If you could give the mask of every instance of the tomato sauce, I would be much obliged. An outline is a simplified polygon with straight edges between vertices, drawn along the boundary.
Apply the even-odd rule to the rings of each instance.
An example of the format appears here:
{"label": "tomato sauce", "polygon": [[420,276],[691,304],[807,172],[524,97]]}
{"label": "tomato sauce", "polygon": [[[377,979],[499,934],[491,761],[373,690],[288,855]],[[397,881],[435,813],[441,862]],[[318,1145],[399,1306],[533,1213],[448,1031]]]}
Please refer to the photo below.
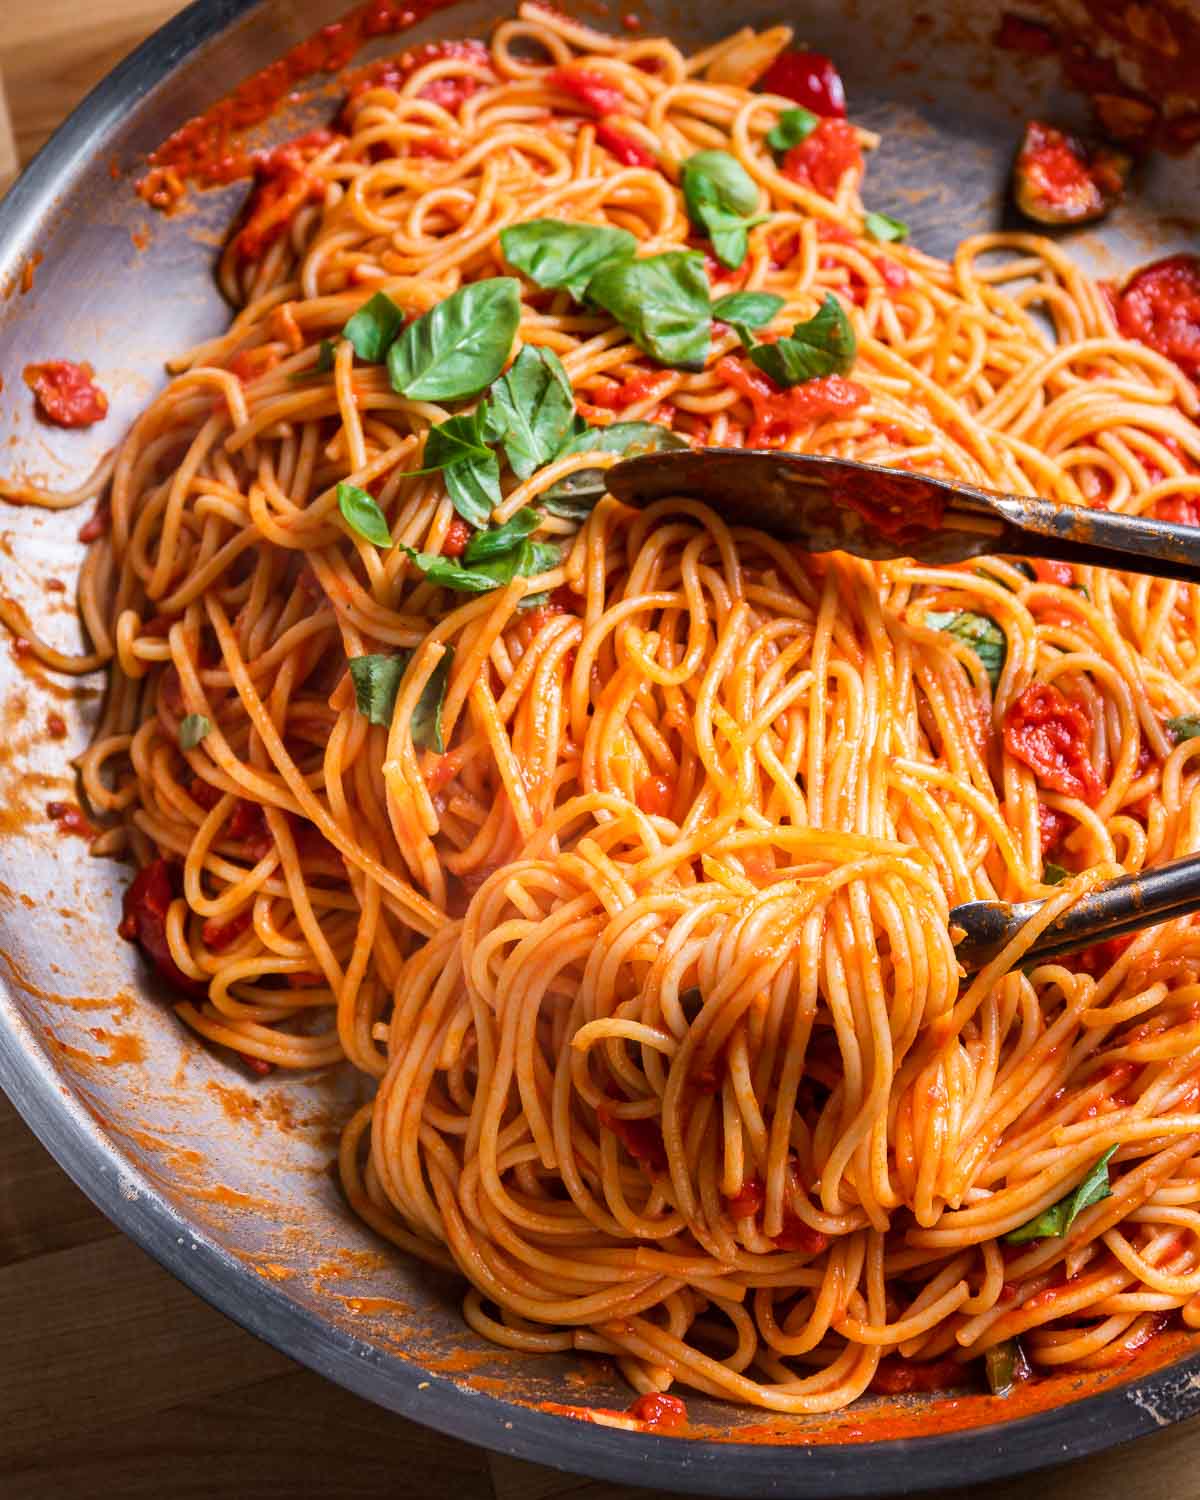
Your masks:
{"label": "tomato sauce", "polygon": [[[418,69],[436,61],[456,60],[487,71],[490,79],[490,53],[483,43],[473,38],[424,43],[397,56],[385,59],[359,70],[349,79],[348,103],[374,88],[388,88],[398,92]],[[420,89],[418,96],[453,112],[485,83],[471,73],[435,78]]]}
{"label": "tomato sauce", "polygon": [[461,557],[475,531],[468,522],[456,515],[451,521],[441,547],[442,555],[451,558]]}
{"label": "tomato sauce", "polygon": [[253,159],[257,185],[248,205],[243,225],[235,236],[234,244],[240,259],[255,260],[288,229],[298,209],[308,202],[322,200],[325,190],[323,179],[308,172],[308,167],[314,157],[337,139],[329,130],[315,130],[266,152],[256,153]]}
{"label": "tomato sauce", "polygon": [[1200,255],[1178,254],[1145,266],[1131,278],[1117,299],[1117,321],[1122,334],[1140,341],[1172,360],[1191,378],[1200,380]]}
{"label": "tomato sauce", "polygon": [[1037,581],[1044,584],[1052,584],[1065,587],[1071,587],[1075,584],[1072,564],[1050,559],[1031,559],[1030,563]]}
{"label": "tomato sauce", "polygon": [[593,406],[616,410],[620,410],[643,401],[661,399],[673,385],[675,377],[668,371],[643,371],[620,384],[608,384],[598,387],[589,393],[589,401]]}
{"label": "tomato sauce", "polygon": [[686,1425],[687,1415],[684,1401],[679,1397],[663,1393],[650,1393],[638,1397],[627,1409],[627,1414],[648,1428],[658,1430],[676,1430]]}
{"label": "tomato sauce", "polygon": [[73,835],[91,839],[97,831],[77,804],[69,802],[53,801],[48,804],[46,810],[48,817],[57,824],[60,832],[65,835]]}
{"label": "tomato sauce", "polygon": [[869,399],[869,392],[859,384],[836,375],[813,378],[789,389],[781,389],[763,371],[737,356],[726,355],[715,366],[718,377],[750,400],[754,411],[754,421],[748,435],[751,447],[781,447],[801,428],[826,417],[847,415]]}
{"label": "tomato sauce", "polygon": [[547,76],[546,83],[563,91],[583,107],[586,112],[600,118],[608,114],[621,113],[627,108],[624,94],[602,74],[573,65],[566,65],[552,70]]}
{"label": "tomato sauce", "polygon": [[1005,745],[1009,753],[1032,770],[1040,783],[1050,789],[1094,803],[1103,793],[1103,784],[1091,761],[1089,749],[1090,723],[1082,705],[1067,699],[1055,685],[1035,682],[1029,685],[1009,709],[1005,719],[1004,732]]}
{"label": "tomato sauce", "polygon": [[856,129],[844,120],[827,118],[821,120],[816,129],[803,141],[789,149],[784,158],[781,168],[783,175],[827,197],[833,197],[845,173],[849,170],[861,172],[864,165]]}
{"label": "tomato sauce", "polygon": [[1200,525],[1200,505],[1191,497],[1183,495],[1173,495],[1158,501],[1155,505],[1155,518],[1177,524],[1195,526]]}
{"label": "tomato sauce", "polygon": [[117,930],[121,937],[138,945],[164,980],[190,998],[203,998],[207,991],[206,985],[184,974],[172,959],[165,929],[167,913],[181,882],[179,867],[159,858],[139,871],[124,895],[122,920]]}
{"label": "tomato sauce", "polygon": [[910,1361],[898,1356],[889,1356],[882,1359],[868,1387],[870,1393],[893,1394],[951,1389],[969,1384],[969,1371],[965,1363],[952,1358],[923,1362]]}
{"label": "tomato sauce", "polygon": [[821,116],[842,118],[847,114],[844,85],[831,59],[820,53],[796,50],[782,52],[758,81],[758,87],[765,92],[783,96]]}
{"label": "tomato sauce", "polygon": [[1121,194],[1123,184],[1120,176],[1101,153],[1091,163],[1085,151],[1062,132],[1038,121],[1031,121],[1027,127],[1016,169],[1026,195],[1035,209],[1038,204],[1055,211],[1065,218],[1080,220],[1100,216],[1111,196]]}
{"label": "tomato sauce", "polygon": [[1039,830],[1041,853],[1045,855],[1056,846],[1072,826],[1072,820],[1066,814],[1039,802],[1038,811]]}
{"label": "tomato sauce", "polygon": [[756,1174],[745,1180],[736,1194],[725,1199],[726,1207],[731,1216],[736,1219],[747,1217],[756,1217],[761,1211],[765,1202],[765,1190],[761,1178]]}
{"label": "tomato sauce", "polygon": [[609,125],[606,121],[600,120],[595,129],[596,141],[623,165],[629,167],[657,168],[657,161],[655,156],[638,142]]}
{"label": "tomato sauce", "polygon": [[1010,12],[1004,12],[995,37],[995,45],[1002,49],[1017,51],[1030,56],[1041,56],[1052,55],[1057,52],[1059,44],[1057,35],[1053,28],[1041,22]]}
{"label": "tomato sauce", "polygon": [[597,1118],[600,1126],[615,1135],[629,1155],[652,1172],[667,1170],[668,1159],[659,1124],[655,1120],[642,1118],[632,1119],[617,1116],[606,1106],[602,1104],[597,1109]]}
{"label": "tomato sauce", "polygon": [[674,800],[674,786],[669,779],[660,775],[652,775],[643,780],[637,788],[636,799],[639,809],[649,815],[669,816]]}
{"label": "tomato sauce", "polygon": [[92,425],[105,417],[108,410],[108,401],[103,391],[94,384],[92,367],[86,363],[79,364],[63,359],[25,366],[23,374],[26,383],[33,391],[38,414],[46,421],[67,428],[77,428]]}
{"label": "tomato sauce", "polygon": [[253,912],[247,909],[224,923],[215,919],[206,919],[202,929],[202,939],[206,947],[218,953],[229,947],[252,925]]}

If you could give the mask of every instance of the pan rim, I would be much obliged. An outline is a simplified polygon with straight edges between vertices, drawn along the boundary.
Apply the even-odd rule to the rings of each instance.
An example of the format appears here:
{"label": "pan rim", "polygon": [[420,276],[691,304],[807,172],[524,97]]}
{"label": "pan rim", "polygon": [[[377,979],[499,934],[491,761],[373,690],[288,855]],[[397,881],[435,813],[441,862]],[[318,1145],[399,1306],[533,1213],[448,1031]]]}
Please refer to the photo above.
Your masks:
{"label": "pan rim", "polygon": [[[76,1102],[16,1007],[12,984],[0,978],[0,1085],[43,1145],[79,1187],[124,1234],[204,1300],[255,1336],[344,1388],[412,1420],[478,1446],[589,1477],[693,1494],[791,1497],[808,1500],[834,1493],[847,1497],[888,1496],[1015,1476],[1098,1453],[1200,1412],[1200,1351],[1130,1381],[1023,1418],[945,1433],[842,1444],[776,1444],[661,1437],[591,1424],[478,1392],[340,1331],[261,1277],[185,1219]],[[105,76],[42,147],[0,204],[0,265],[21,249],[26,225],[39,220],[107,129],[210,41],[271,0],[194,0]]]}

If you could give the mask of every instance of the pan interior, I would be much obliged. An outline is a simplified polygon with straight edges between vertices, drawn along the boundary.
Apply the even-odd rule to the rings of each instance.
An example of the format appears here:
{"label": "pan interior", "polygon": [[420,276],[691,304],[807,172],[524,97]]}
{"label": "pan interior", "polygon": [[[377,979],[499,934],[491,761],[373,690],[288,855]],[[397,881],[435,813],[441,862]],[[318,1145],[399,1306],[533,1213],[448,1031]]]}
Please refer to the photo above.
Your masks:
{"label": "pan interior", "polygon": [[[115,938],[125,868],[87,857],[83,843],[55,834],[44,803],[74,795],[68,760],[88,741],[103,683],[58,679],[0,649],[0,695],[6,730],[0,757],[0,944],[7,966],[0,1044],[22,1085],[17,1103],[52,1134],[44,1094],[71,1113],[70,1130],[100,1150],[125,1201],[163,1200],[177,1216],[178,1244],[203,1242],[282,1304],[309,1315],[378,1371],[406,1361],[480,1392],[526,1402],[626,1404],[630,1392],[599,1364],[563,1356],[530,1358],[499,1352],[464,1329],[455,1287],[386,1248],[345,1207],[329,1170],[340,1122],[366,1088],[351,1072],[257,1082],[179,1027],[129,947]],[[224,327],[230,317],[211,276],[216,252],[245,187],[201,195],[176,217],[159,217],[133,193],[135,165],[179,123],[339,12],[338,0],[280,0],[251,7],[198,5],[178,36],[230,19],[151,86],[131,68],[121,101],[59,138],[44,166],[0,207],[0,349],[0,446],[4,469],[60,490],[77,486],[163,382],[167,359]],[[837,58],[855,120],[883,134],[864,188],[868,206],[906,219],[919,247],[946,256],[963,237],[1005,224],[1005,175],[1020,125],[1031,113],[1082,126],[1087,106],[1061,88],[1053,61],[997,51],[993,44],[1000,6],[940,0],[813,0],[788,16],[802,41]],[[0,553],[4,592],[22,603],[42,634],[69,651],[84,645],[67,595],[47,591],[49,579],[73,580],[84,554],[76,534],[86,513],[3,508]],[[1065,236],[1064,244],[1085,268],[1106,276],[1183,245],[1189,230],[1172,212],[1200,188],[1194,159],[1152,161],[1136,193],[1102,229]],[[114,414],[101,428],[71,434],[35,426],[19,372],[28,361],[85,358],[97,368]],[[712,1434],[806,1441],[854,1426],[869,1438],[872,1402],[837,1420],[795,1418],[763,1426],[763,1416],[689,1396],[689,1415]],[[638,4],[644,28],[699,47],[730,28],[721,7]],[[482,35],[503,9],[469,0],[426,18],[389,49],[436,37]],[[336,90],[319,80],[308,99],[265,128],[263,140],[281,138],[336,109]],[[748,25],[777,23],[778,8],[752,0],[735,17]],[[67,741],[46,738],[48,712],[68,720]],[[900,1473],[875,1477],[877,1494],[906,1484]],[[31,291],[19,291],[23,268],[37,256]],[[1058,1400],[1087,1393],[1064,1382]]]}

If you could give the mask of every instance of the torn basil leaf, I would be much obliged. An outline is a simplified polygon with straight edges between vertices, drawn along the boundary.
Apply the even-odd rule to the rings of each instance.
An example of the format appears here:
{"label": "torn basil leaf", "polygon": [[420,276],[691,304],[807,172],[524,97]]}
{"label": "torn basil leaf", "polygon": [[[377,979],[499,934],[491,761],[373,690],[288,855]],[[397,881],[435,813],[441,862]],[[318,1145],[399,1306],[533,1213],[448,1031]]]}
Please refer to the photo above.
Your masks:
{"label": "torn basil leaf", "polygon": [[743,338],[750,360],[781,387],[791,387],[811,379],[834,374],[847,374],[852,367],[857,353],[857,343],[853,328],[838,299],[827,292],[821,307],[813,318],[795,325],[790,336],[771,343],[752,343]]}
{"label": "torn basil leaf", "polygon": [[520,319],[520,284],[515,278],[501,277],[465,284],[404,329],[388,350],[389,381],[396,392],[416,400],[445,401],[474,396],[499,375],[507,360]]}
{"label": "torn basil leaf", "polygon": [[492,511],[501,501],[499,460],[482,439],[487,420],[486,410],[482,407],[470,413],[459,413],[428,431],[424,450],[424,469],[416,472],[442,471],[448,495],[457,513],[476,528],[487,528]]}
{"label": "torn basil leaf", "polygon": [[490,561],[511,551],[525,541],[541,524],[542,518],[539,512],[529,507],[523,507],[501,526],[476,532],[469,541],[463,554],[463,563],[468,567],[480,562]]}
{"label": "torn basil leaf", "polygon": [[321,373],[328,373],[334,368],[336,353],[336,341],[329,338],[321,340],[315,365],[316,370]]}
{"label": "torn basil leaf", "polygon": [[186,751],[193,749],[207,736],[211,729],[211,722],[204,714],[190,713],[183,718],[180,724],[178,733],[180,748]]}
{"label": "torn basil leaf", "polygon": [[759,188],[738,160],[728,152],[713,149],[700,151],[684,161],[681,174],[681,186],[688,214],[693,224],[708,235],[717,259],[728,268],[735,269],[746,259],[748,229],[762,220],[749,218],[759,203]]}
{"label": "torn basil leaf", "polygon": [[1097,1161],[1077,1187],[1026,1224],[1002,1236],[1006,1243],[1019,1244],[1038,1239],[1064,1236],[1080,1212],[1112,1195],[1108,1164],[1118,1148],[1114,1145]]}
{"label": "torn basil leaf", "polygon": [[766,135],[766,143],[773,151],[782,153],[803,142],[818,127],[820,120],[818,116],[806,108],[800,106],[782,111],[776,124]]}
{"label": "torn basil leaf", "polygon": [[[393,655],[370,655],[349,659],[348,664],[355,690],[357,709],[373,724],[390,727],[399,687],[414,653],[410,650]],[[441,711],[455,648],[448,646],[424,686],[410,720],[410,731],[414,744],[444,753],[441,719]]]}
{"label": "torn basil leaf", "polygon": [[[388,295],[378,291],[348,320],[343,329],[343,334],[352,344],[358,357],[367,363],[380,363],[404,325],[404,313]],[[318,368],[332,369],[332,344],[329,340],[331,353],[329,365],[323,367],[318,357]]]}
{"label": "torn basil leaf", "polygon": [[946,632],[972,649],[982,662],[993,690],[997,686],[1006,657],[1007,641],[1003,631],[988,617],[964,611],[956,612],[929,612],[924,617],[924,622],[928,627]]}
{"label": "torn basil leaf", "polygon": [[745,336],[740,330],[758,328],[770,323],[786,304],[786,299],[773,293],[751,291],[731,292],[719,299],[712,305],[712,316],[737,328],[745,343]]}
{"label": "torn basil leaf", "polygon": [[691,370],[702,370],[710,348],[711,308],[703,255],[696,251],[670,251],[654,256],[603,267],[588,286],[589,297],[621,324],[641,349],[664,365]]}
{"label": "torn basil leaf", "polygon": [[[689,441],[664,426],[647,422],[624,422],[584,431],[567,443],[556,457],[594,451],[631,457],[644,453],[690,447]],[[601,468],[579,469],[558,481],[538,497],[538,502],[551,514],[560,518],[583,522],[606,491],[606,470]]]}
{"label": "torn basil leaf", "polygon": [[539,286],[550,289],[566,289],[576,301],[582,301],[592,279],[602,266],[634,259],[638,243],[634,235],[623,229],[548,219],[541,219],[510,226],[500,232],[501,248],[506,261],[525,274]]}
{"label": "torn basil leaf", "polygon": [[907,224],[889,215],[878,212],[868,212],[864,219],[864,227],[868,236],[878,242],[892,242],[905,240],[909,232]]}
{"label": "torn basil leaf", "polygon": [[438,554],[421,553],[405,546],[403,550],[417,567],[431,582],[460,592],[483,593],[508,583],[516,576],[536,576],[557,566],[561,559],[560,551],[555,545],[525,540],[517,547],[497,556],[469,567]]}
{"label": "torn basil leaf", "polygon": [[1053,862],[1046,861],[1043,865],[1043,883],[1049,885],[1057,885],[1070,878],[1072,874],[1066,868]]}
{"label": "torn basil leaf", "polygon": [[1176,743],[1200,737],[1200,715],[1185,715],[1168,719],[1166,726],[1168,731]]}
{"label": "torn basil leaf", "polygon": [[558,356],[550,350],[526,344],[506,374],[494,384],[489,394],[487,437],[502,444],[513,473],[521,480],[528,479],[535,471],[553,459],[570,436],[575,419],[574,397],[570,380]]}
{"label": "torn basil leaf", "polygon": [[985,1350],[985,1361],[988,1384],[992,1395],[1007,1398],[1018,1383],[1030,1378],[1032,1371],[1019,1340],[1010,1338]]}
{"label": "torn basil leaf", "polygon": [[392,545],[392,536],[386,519],[373,497],[366,491],[348,482],[341,482],[337,487],[337,500],[340,512],[350,528],[357,535],[379,547],[386,548]]}

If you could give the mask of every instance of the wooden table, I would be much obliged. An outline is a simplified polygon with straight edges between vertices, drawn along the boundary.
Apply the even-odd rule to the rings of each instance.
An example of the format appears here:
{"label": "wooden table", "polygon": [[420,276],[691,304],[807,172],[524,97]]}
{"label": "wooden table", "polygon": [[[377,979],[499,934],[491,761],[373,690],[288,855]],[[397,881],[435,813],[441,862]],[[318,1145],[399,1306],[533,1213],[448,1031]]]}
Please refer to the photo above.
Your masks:
{"label": "wooden table", "polygon": [[[148,1500],[268,1500],[353,1500],[417,1494],[457,1500],[609,1500],[646,1493],[590,1482],[478,1450],[385,1413],[319,1378],[248,1335],[203,1303],[116,1231],[61,1172],[0,1094],[0,1494],[7,1500],[62,1500],[63,1495]],[[26,161],[91,85],[179,5],[149,0],[0,0],[0,63],[20,156]],[[1200,1418],[1124,1449],[1032,1480],[982,1487],[965,1482],[949,1500],[1021,1500],[1061,1494],[1096,1500],[1192,1500],[1200,1495]]]}

